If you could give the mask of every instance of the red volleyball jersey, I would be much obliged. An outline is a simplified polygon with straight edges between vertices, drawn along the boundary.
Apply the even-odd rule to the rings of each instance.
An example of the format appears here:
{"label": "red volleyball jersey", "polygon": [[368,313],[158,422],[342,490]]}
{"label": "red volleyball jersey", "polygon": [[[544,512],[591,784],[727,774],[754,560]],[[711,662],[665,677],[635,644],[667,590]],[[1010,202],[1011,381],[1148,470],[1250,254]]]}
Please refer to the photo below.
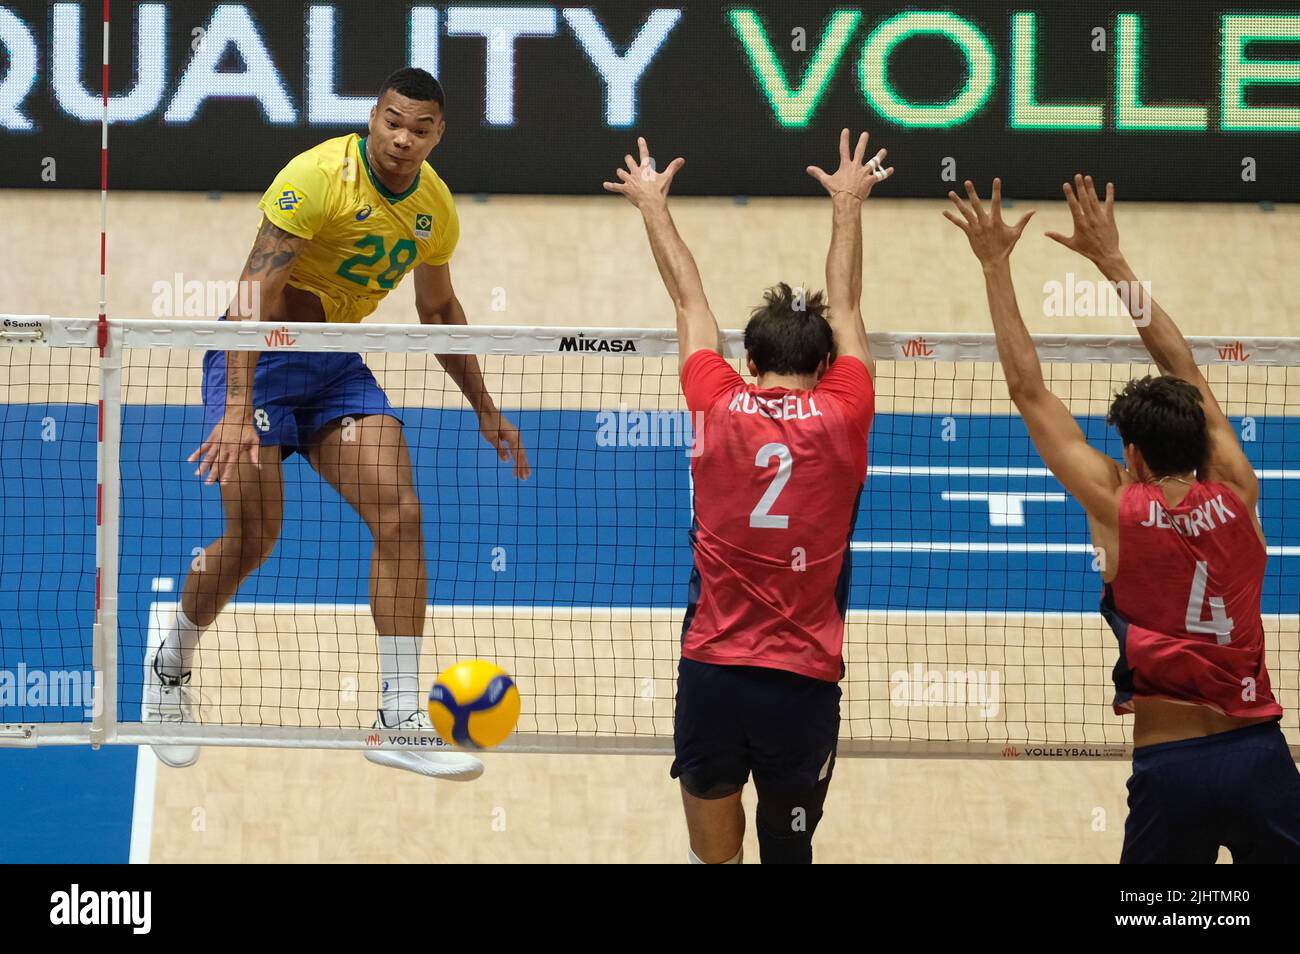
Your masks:
{"label": "red volleyball jersey", "polygon": [[1122,493],[1119,515],[1119,568],[1115,580],[1105,588],[1101,610],[1119,639],[1120,656],[1113,673],[1117,691],[1113,705],[1117,714],[1132,712],[1134,695],[1205,705],[1233,717],[1281,716],[1283,710],[1272,695],[1266,664],[1260,604],[1267,553],[1256,532],[1248,508],[1232,488],[1219,482],[1196,482],[1177,507],[1169,506],[1157,484],[1131,484]]}
{"label": "red volleyball jersey", "polygon": [[695,421],[697,442],[692,463],[694,518],[691,535],[695,563],[682,635],[682,656],[701,662],[776,668],[834,682],[842,677],[842,641],[850,571],[849,540],[867,467],[867,438],[874,407],[873,385],[865,365],[855,357],[840,356],[812,391],[748,386],[732,366],[715,352],[697,351],[682,368],[682,388]]}

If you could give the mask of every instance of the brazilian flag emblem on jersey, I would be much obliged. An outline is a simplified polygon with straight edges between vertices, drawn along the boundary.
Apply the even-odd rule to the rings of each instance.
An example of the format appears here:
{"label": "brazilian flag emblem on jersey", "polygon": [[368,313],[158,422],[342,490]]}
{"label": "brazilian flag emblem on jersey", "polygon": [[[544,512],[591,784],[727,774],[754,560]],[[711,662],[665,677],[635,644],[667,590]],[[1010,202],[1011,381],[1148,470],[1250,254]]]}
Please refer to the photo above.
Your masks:
{"label": "brazilian flag emblem on jersey", "polygon": [[432,215],[425,213],[421,213],[415,215],[415,234],[417,238],[424,239],[431,239]]}

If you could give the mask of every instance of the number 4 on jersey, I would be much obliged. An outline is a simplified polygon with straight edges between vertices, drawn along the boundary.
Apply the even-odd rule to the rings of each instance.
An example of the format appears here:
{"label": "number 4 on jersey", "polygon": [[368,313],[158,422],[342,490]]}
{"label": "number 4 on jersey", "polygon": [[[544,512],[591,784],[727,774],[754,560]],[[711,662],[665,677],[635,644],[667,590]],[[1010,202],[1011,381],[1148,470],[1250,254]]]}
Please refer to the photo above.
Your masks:
{"label": "number 4 on jersey", "polygon": [[1222,597],[1209,596],[1208,601],[1210,612],[1210,620],[1202,619],[1202,609],[1206,601],[1206,592],[1208,580],[1208,562],[1198,560],[1196,567],[1186,614],[1185,625],[1188,632],[1215,635],[1219,645],[1230,644],[1233,620],[1227,616],[1225,604]]}

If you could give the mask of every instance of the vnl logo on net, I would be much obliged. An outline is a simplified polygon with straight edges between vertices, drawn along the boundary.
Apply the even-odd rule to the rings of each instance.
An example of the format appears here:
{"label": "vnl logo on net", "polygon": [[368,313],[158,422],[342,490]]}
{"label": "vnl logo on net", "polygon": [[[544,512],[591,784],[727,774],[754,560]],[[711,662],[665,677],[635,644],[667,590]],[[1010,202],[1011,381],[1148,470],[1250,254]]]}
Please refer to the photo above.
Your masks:
{"label": "vnl logo on net", "polygon": [[25,663],[20,663],[16,670],[0,669],[0,707],[63,708],[82,708],[87,715],[96,716],[102,713],[102,678],[97,670],[57,670],[29,669]]}
{"label": "vnl logo on net", "polygon": [[67,891],[56,891],[51,896],[50,923],[57,926],[93,926],[121,925],[131,926],[133,934],[148,934],[151,930],[152,892],[147,890],[137,891],[101,891],[85,890],[74,882]]}

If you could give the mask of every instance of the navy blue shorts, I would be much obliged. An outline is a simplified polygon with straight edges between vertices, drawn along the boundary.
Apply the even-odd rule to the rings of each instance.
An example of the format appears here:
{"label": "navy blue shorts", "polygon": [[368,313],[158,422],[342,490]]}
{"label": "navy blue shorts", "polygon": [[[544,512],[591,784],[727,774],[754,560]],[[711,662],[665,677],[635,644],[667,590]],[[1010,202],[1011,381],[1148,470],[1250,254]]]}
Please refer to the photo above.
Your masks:
{"label": "navy blue shorts", "polygon": [[839,733],[841,690],[837,684],[782,670],[745,666],[716,665],[683,658],[679,662],[674,731],[675,758],[670,772],[692,796],[708,799],[725,797],[740,791],[752,772],[760,795],[799,795],[813,790],[832,774]]}
{"label": "navy blue shorts", "polygon": [[1215,863],[1220,845],[1230,849],[1234,863],[1300,863],[1300,775],[1278,723],[1272,722],[1199,738],[1135,748],[1132,775],[1128,782],[1129,806],[1121,863]]}
{"label": "navy blue shorts", "polygon": [[[285,457],[310,442],[325,425],[342,418],[381,414],[396,417],[393,408],[359,353],[273,351],[260,353],[254,372],[253,403],[253,422],[264,446],[280,446]],[[224,351],[208,351],[204,357],[202,388],[206,423],[212,427],[222,419],[226,405],[226,357]]]}

